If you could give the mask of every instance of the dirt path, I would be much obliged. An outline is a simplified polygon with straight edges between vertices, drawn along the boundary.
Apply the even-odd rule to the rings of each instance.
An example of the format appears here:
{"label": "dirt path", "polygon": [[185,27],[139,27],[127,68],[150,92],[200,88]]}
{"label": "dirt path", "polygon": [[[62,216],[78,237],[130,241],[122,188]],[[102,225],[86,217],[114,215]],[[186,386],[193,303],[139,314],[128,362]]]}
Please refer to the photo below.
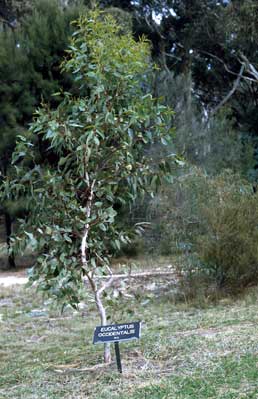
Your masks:
{"label": "dirt path", "polygon": [[6,271],[0,271],[0,286],[6,286],[4,287],[12,286],[18,284],[18,285],[22,285],[27,283],[28,279],[26,276],[26,269],[21,269],[23,270],[18,270],[14,272]]}

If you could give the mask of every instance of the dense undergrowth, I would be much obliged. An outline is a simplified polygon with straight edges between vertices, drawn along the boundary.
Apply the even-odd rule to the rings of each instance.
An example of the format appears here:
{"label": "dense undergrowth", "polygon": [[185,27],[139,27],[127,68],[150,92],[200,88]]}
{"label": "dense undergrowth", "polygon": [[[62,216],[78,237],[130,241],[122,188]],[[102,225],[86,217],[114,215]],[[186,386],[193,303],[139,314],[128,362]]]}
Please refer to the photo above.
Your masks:
{"label": "dense undergrowth", "polygon": [[246,287],[256,283],[258,276],[258,227],[257,223],[258,215],[257,194],[253,190],[253,186],[239,175],[227,170],[216,176],[207,175],[202,169],[190,168],[177,176],[170,185],[166,184],[153,199],[147,200],[137,208],[133,216],[136,221],[145,218],[150,222],[150,226],[143,237],[126,249],[124,253],[134,255],[142,253],[149,253],[173,257],[180,256],[185,259],[177,267],[191,282],[200,280],[201,287],[205,282],[232,294],[237,293]]}

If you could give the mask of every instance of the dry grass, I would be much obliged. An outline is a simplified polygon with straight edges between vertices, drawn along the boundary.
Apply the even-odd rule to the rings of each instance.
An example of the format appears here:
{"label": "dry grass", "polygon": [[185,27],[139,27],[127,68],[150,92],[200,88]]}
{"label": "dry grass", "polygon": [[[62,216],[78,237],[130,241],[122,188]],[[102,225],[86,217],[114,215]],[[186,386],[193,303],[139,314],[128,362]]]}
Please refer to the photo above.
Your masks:
{"label": "dry grass", "polygon": [[214,305],[207,305],[202,308],[193,307],[186,303],[175,304],[174,296],[166,289],[166,297],[162,296],[162,290],[149,290],[146,297],[142,287],[133,289],[137,294],[134,299],[120,299],[109,313],[114,315],[111,321],[143,320],[142,340],[121,344],[121,351],[123,366],[123,376],[118,374],[114,362],[108,367],[94,367],[102,363],[102,345],[92,346],[93,328],[99,323],[93,303],[87,303],[85,308],[78,312],[68,309],[61,315],[57,309],[33,291],[20,287],[0,288],[0,399],[7,399],[74,399],[86,398],[99,399],[140,399],[147,398],[156,399],[251,398],[258,398],[258,336],[257,289],[253,289],[244,297],[237,301],[223,300]]}

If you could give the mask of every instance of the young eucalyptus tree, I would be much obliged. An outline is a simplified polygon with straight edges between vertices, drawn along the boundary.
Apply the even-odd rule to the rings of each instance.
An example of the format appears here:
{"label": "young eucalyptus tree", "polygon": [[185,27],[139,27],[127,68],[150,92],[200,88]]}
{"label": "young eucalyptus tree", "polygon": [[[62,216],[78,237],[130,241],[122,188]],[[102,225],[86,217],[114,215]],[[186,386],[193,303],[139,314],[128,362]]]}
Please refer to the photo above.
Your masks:
{"label": "young eucalyptus tree", "polygon": [[[73,74],[75,80],[80,83],[80,97],[67,92],[61,93],[63,100],[54,111],[44,104],[38,111],[28,134],[19,138],[13,160],[14,172],[12,179],[5,182],[5,196],[30,196],[30,214],[20,225],[20,234],[14,239],[18,246],[26,241],[35,246],[38,256],[30,278],[38,283],[39,288],[64,302],[76,306],[80,298],[79,294],[83,279],[89,281],[103,326],[108,322],[102,300],[102,293],[113,282],[110,262],[112,247],[118,249],[122,243],[128,243],[132,234],[117,222],[115,205],[132,203],[140,193],[153,190],[163,174],[170,173],[171,157],[160,148],[169,142],[172,134],[171,124],[172,110],[160,104],[146,91],[148,75],[150,71],[150,45],[144,38],[136,42],[131,34],[124,34],[111,16],[92,11],[86,16],[82,16],[77,23],[77,30],[72,38],[66,59],[63,63],[63,71]],[[104,355],[106,363],[110,361],[110,354],[107,347]],[[106,283],[99,285],[100,277],[107,276]],[[157,145],[154,159],[150,147]]]}

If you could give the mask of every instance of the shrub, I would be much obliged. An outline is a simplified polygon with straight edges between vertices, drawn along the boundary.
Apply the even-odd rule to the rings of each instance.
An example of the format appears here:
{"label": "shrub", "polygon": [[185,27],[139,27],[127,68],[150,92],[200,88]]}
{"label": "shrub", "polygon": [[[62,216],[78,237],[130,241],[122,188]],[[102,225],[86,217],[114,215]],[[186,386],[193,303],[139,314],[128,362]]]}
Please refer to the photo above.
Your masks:
{"label": "shrub", "polygon": [[202,217],[200,208],[200,204],[205,203],[209,196],[207,189],[209,177],[197,168],[193,168],[182,171],[180,175],[174,178],[173,184],[163,186],[156,197],[149,203],[148,212],[149,220],[152,224],[152,229],[148,233],[146,242],[151,245],[151,249],[157,253],[164,255],[188,253],[194,249],[195,240],[202,230]]}
{"label": "shrub", "polygon": [[186,260],[181,267],[187,275],[195,275],[215,283],[220,287],[240,288],[257,281],[258,273],[258,195],[253,193],[253,186],[239,176],[229,171],[225,171],[218,176],[210,177],[200,169],[190,168],[174,180],[173,184],[164,186],[155,199],[150,203],[148,213],[153,227],[145,240],[152,250],[157,253],[165,255],[182,254]]}
{"label": "shrub", "polygon": [[226,286],[236,289],[237,287],[241,288],[249,284],[257,281],[258,273],[258,201],[257,194],[253,194],[251,186],[232,175],[225,175],[225,174],[210,180],[209,184],[213,192],[213,196],[209,198],[207,203],[201,205],[201,212],[203,216],[204,234],[199,235],[196,247],[199,259],[204,270],[216,279],[217,284],[221,287]]}

